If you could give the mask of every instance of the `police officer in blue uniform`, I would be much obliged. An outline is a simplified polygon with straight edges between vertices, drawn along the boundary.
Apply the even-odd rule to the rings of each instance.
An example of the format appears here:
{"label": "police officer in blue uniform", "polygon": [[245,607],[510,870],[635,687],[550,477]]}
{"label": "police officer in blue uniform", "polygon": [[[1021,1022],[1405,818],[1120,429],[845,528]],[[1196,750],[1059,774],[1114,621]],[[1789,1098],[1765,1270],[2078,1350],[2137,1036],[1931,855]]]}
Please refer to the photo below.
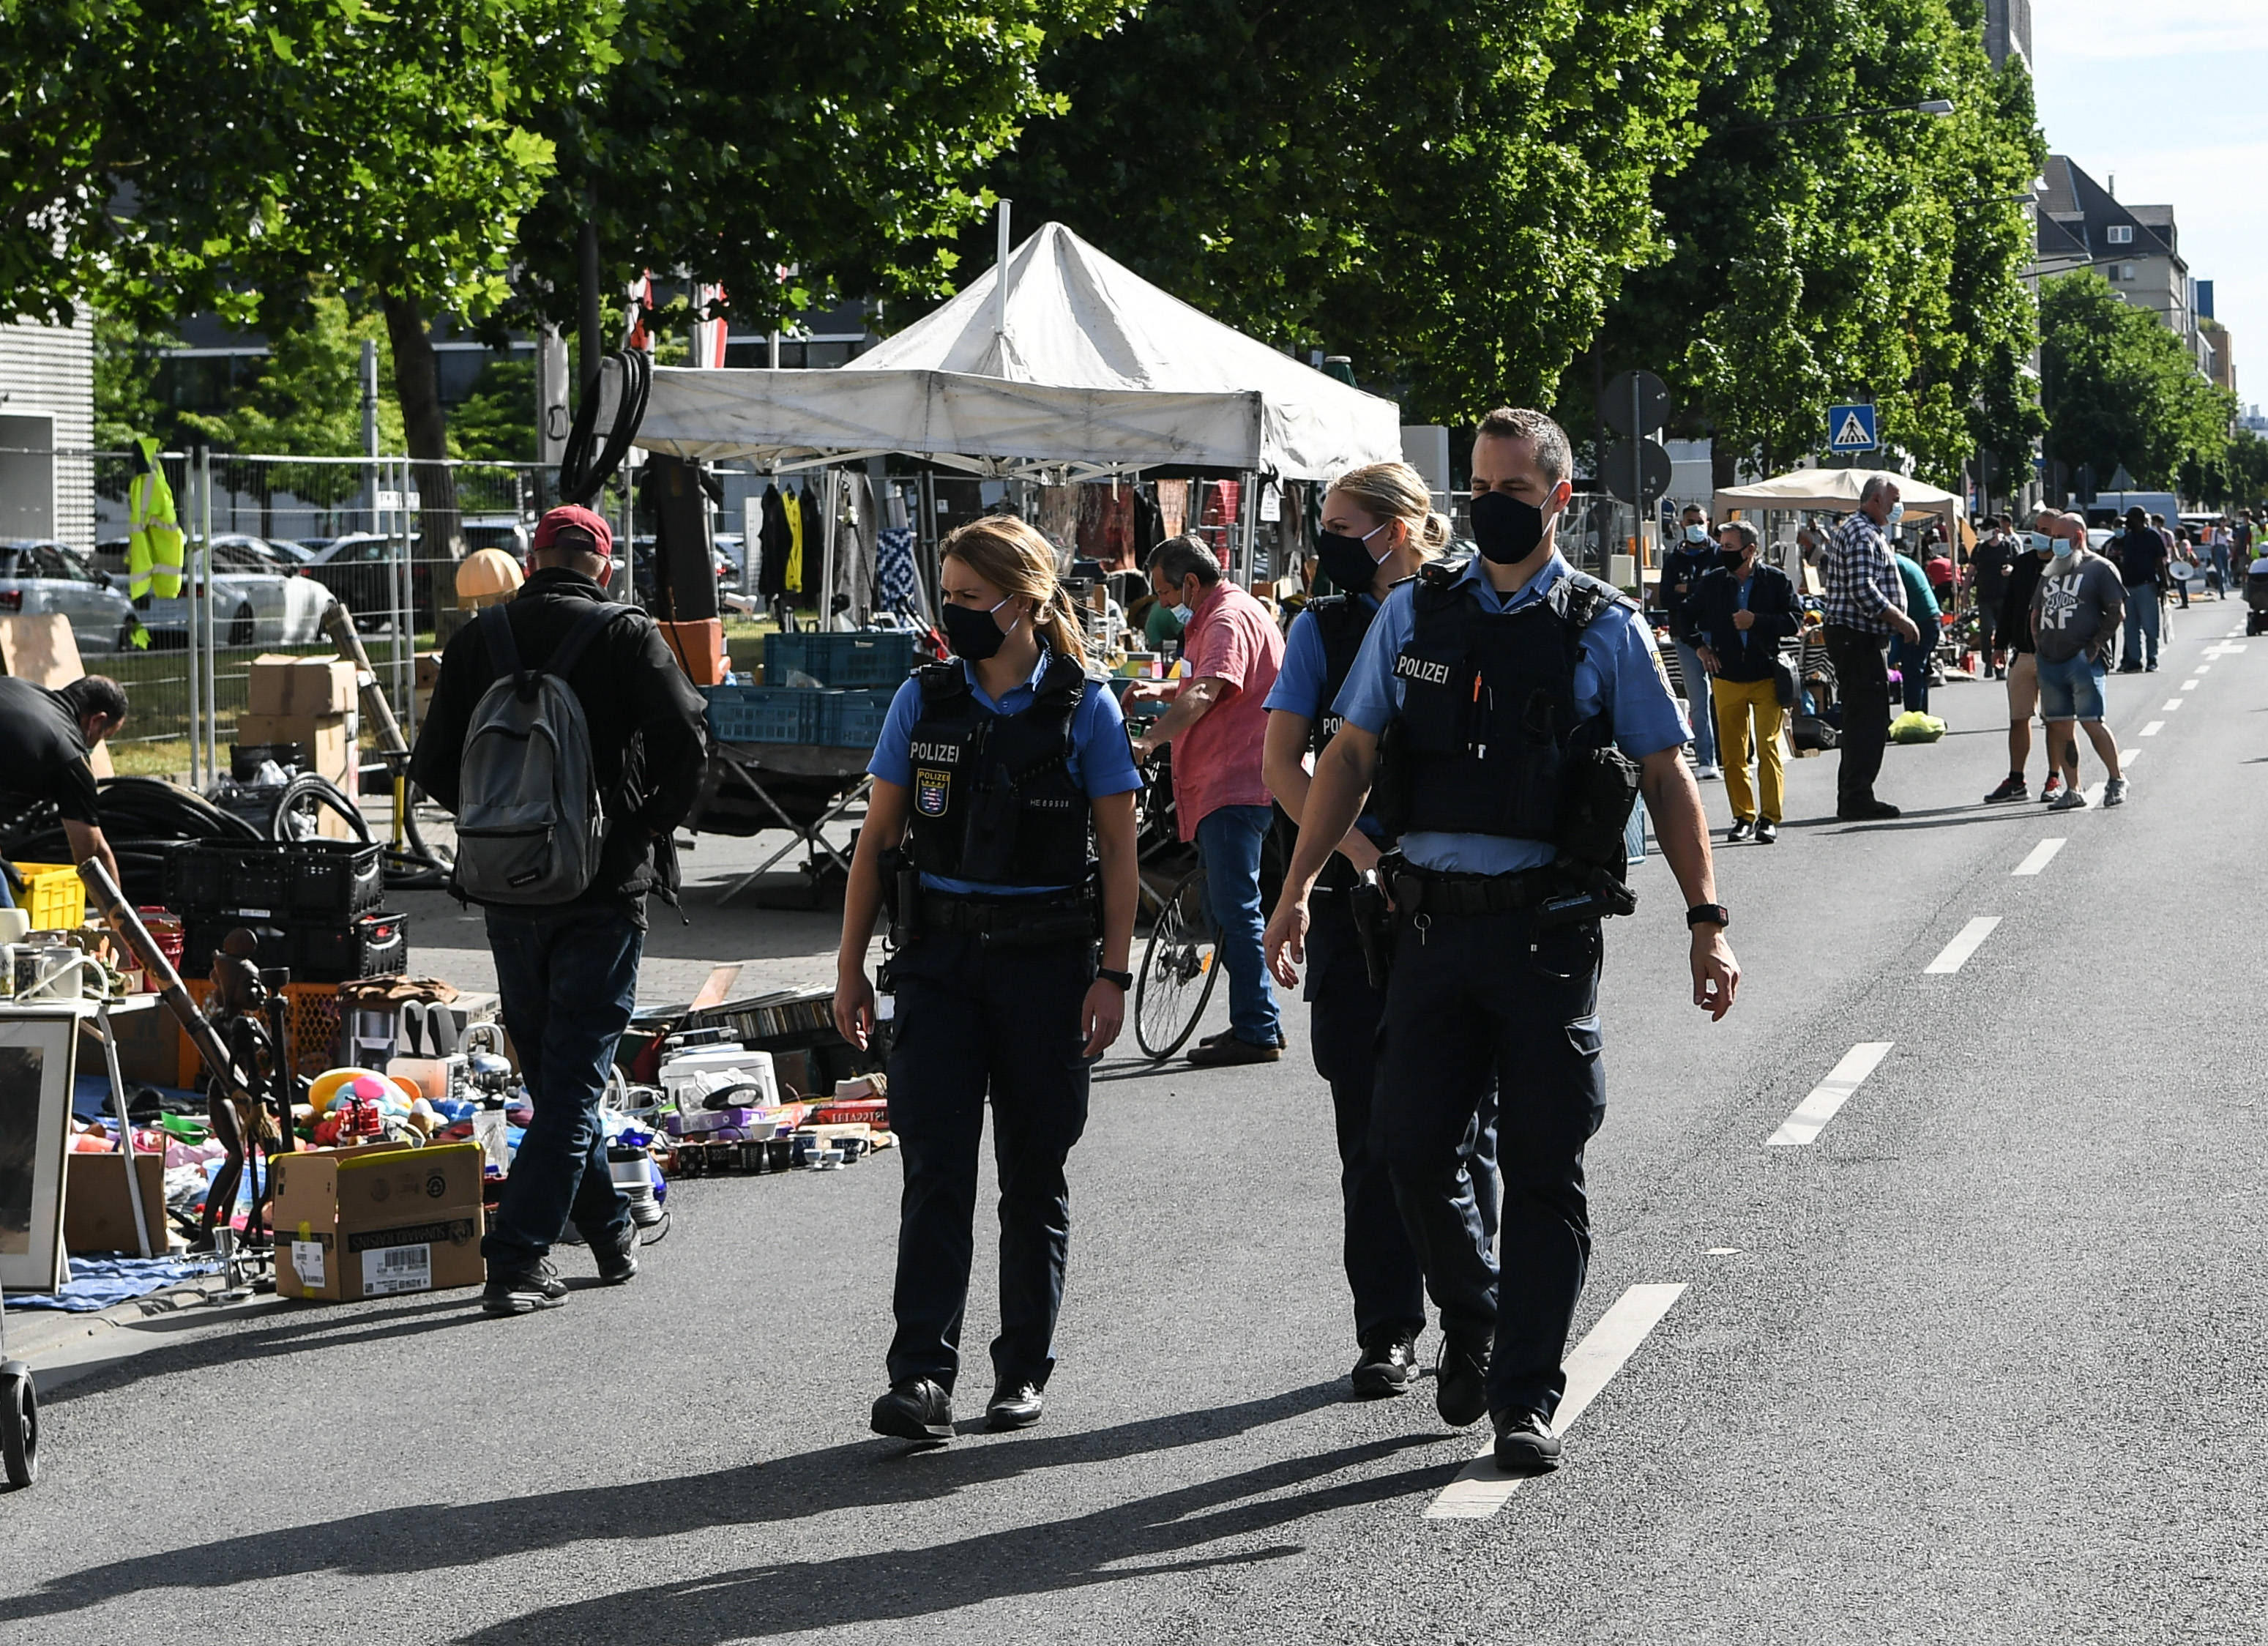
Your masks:
{"label": "police officer in blue uniform", "polygon": [[[1311,1049],[1317,1071],[1330,1087],[1342,1170],[1344,1267],[1352,1296],[1359,1357],[1350,1377],[1355,1396],[1365,1399],[1402,1394],[1418,1377],[1416,1339],[1425,1327],[1424,1277],[1382,1162],[1369,1143],[1377,1047],[1385,996],[1371,978],[1376,934],[1359,930],[1357,904],[1374,913],[1376,869],[1387,843],[1376,817],[1366,814],[1339,842],[1312,890],[1306,993],[1311,1007]],[[1332,708],[1383,597],[1449,543],[1450,523],[1432,511],[1425,479],[1405,462],[1367,465],[1339,477],[1323,498],[1318,552],[1321,568],[1339,593],[1310,600],[1288,631],[1284,662],[1269,698],[1263,764],[1269,789],[1295,828],[1309,786],[1308,762],[1325,748],[1340,724]],[[1496,1213],[1492,1089],[1480,1105],[1469,1180],[1484,1246],[1493,1240]]]}
{"label": "police officer in blue uniform", "polygon": [[[1652,638],[1634,605],[1610,587],[1572,571],[1556,551],[1556,528],[1572,493],[1566,437],[1542,413],[1500,409],[1482,419],[1472,450],[1474,557],[1430,565],[1385,601],[1335,705],[1344,723],[1317,763],[1296,851],[1267,939],[1271,966],[1288,983],[1311,926],[1310,900],[1319,871],[1368,802],[1401,841],[1381,868],[1396,914],[1373,1133],[1444,1323],[1436,1398],[1443,1420],[1459,1428],[1491,1415],[1498,1465],[1522,1473],[1557,1467],[1562,1449],[1550,1421],[1565,1387],[1561,1362],[1590,1251],[1582,1153],[1605,1111],[1597,1000],[1602,918],[1635,904],[1622,880],[1630,808],[1642,793],[1668,863],[1687,901],[1694,1002],[1721,1019],[1738,986],[1697,788],[1681,757],[1688,728],[1653,655]],[[1469,1195],[1462,1192],[1478,1102],[1490,1077],[1499,1081],[1501,1263],[1488,1261]]]}
{"label": "police officer in blue uniform", "polygon": [[941,549],[942,620],[956,659],[922,669],[897,692],[868,768],[875,780],[848,883],[834,1011],[839,1031],[863,1048],[876,1024],[877,998],[865,963],[878,914],[888,905],[894,952],[885,969],[895,1007],[889,1066],[891,1121],[904,1172],[887,1390],[872,1409],[874,1432],[922,1442],[947,1441],[973,1248],[979,1143],[989,1093],[1000,1195],[1000,1320],[986,1421],[992,1428],[1026,1428],[1041,1418],[1069,1244],[1068,1154],[1086,1120],[1090,1067],[1122,1027],[1137,893],[1135,797],[1141,786],[1116,696],[1086,675],[1078,615],[1057,580],[1051,546],[1022,520],[988,517],[954,532]]}

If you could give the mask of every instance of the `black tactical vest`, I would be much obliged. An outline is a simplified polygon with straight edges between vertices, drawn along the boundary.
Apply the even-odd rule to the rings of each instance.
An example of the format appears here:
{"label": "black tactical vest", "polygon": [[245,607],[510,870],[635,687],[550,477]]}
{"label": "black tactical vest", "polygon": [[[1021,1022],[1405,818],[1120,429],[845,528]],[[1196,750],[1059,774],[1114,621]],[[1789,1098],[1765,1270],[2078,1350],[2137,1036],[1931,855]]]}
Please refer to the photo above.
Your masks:
{"label": "black tactical vest", "polygon": [[1572,809],[1565,777],[1572,756],[1608,747],[1612,738],[1609,710],[1579,722],[1575,708],[1574,675],[1583,630],[1611,604],[1630,602],[1612,586],[1572,570],[1544,596],[1508,613],[1488,609],[1462,582],[1464,562],[1427,565],[1413,592],[1415,626],[1394,668],[1404,688],[1403,710],[1383,740],[1374,812],[1395,836],[1418,831],[1493,835],[1560,843]]}
{"label": "black tactical vest", "polygon": [[1318,756],[1344,723],[1332,707],[1352,667],[1376,610],[1351,595],[1339,594],[1310,599],[1304,609],[1313,615],[1323,648],[1325,662],[1322,688],[1308,735],[1308,753]]}
{"label": "black tactical vest", "polygon": [[912,802],[909,832],[917,868],[942,877],[1014,886],[1082,886],[1091,865],[1091,806],[1068,768],[1073,720],[1089,684],[1079,663],[1051,656],[1030,705],[1019,714],[996,715],[980,704],[960,661],[946,661],[918,670],[923,712],[911,734]]}

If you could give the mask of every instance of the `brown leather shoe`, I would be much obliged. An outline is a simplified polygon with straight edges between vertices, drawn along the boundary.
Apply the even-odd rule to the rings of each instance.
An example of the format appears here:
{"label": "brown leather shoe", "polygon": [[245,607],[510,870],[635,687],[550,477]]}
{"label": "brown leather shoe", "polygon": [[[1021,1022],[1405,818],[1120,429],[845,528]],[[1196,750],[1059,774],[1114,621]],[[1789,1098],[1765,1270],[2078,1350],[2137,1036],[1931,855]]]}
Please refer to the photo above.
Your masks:
{"label": "brown leather shoe", "polygon": [[1236,1038],[1233,1036],[1225,1039],[1200,1044],[1188,1053],[1189,1063],[1200,1067],[1227,1067],[1275,1062],[1280,1059],[1283,1049],[1273,1044],[1263,1045]]}

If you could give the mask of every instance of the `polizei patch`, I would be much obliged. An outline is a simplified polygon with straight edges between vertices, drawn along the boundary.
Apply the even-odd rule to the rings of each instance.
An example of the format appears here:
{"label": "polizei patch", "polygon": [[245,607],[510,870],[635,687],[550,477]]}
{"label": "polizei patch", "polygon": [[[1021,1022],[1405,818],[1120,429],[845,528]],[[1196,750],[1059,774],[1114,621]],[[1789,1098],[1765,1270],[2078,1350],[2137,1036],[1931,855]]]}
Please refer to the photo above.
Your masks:
{"label": "polizei patch", "polygon": [[956,742],[932,742],[916,741],[910,744],[909,756],[913,760],[931,762],[946,765],[957,765],[962,752],[961,746]]}
{"label": "polizei patch", "polygon": [[1397,657],[1395,668],[1395,675],[1404,680],[1435,685],[1447,685],[1450,676],[1450,667],[1448,662],[1414,657],[1405,653]]}
{"label": "polizei patch", "polygon": [[917,769],[916,775],[916,807],[920,815],[932,818],[943,816],[947,808],[951,772],[929,769]]}

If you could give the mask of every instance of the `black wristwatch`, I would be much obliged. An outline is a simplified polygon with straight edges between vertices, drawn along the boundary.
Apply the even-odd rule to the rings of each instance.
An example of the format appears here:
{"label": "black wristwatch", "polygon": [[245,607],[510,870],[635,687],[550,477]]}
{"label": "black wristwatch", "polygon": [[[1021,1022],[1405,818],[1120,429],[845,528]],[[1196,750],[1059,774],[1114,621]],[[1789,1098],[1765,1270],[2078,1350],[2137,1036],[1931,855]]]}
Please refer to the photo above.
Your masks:
{"label": "black wristwatch", "polygon": [[1123,992],[1130,992],[1134,983],[1134,975],[1130,971],[1114,971],[1099,967],[1096,975],[1099,980],[1107,981],[1116,985]]}
{"label": "black wristwatch", "polygon": [[1697,904],[1689,909],[1686,918],[1690,928],[1707,924],[1715,926],[1721,929],[1729,925],[1729,910],[1721,904]]}

